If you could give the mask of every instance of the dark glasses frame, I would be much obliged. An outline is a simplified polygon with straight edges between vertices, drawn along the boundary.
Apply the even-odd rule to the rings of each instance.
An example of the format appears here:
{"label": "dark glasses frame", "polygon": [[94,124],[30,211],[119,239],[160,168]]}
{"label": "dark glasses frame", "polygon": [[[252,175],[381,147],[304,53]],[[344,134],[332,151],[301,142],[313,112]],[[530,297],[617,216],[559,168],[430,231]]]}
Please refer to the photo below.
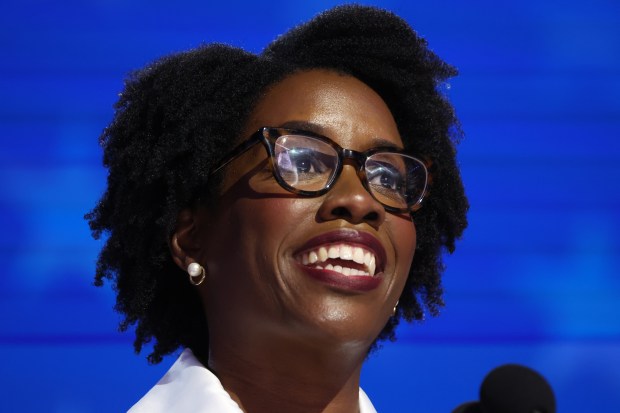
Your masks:
{"label": "dark glasses frame", "polygon": [[[270,127],[262,127],[234,149],[215,165],[219,165],[210,171],[209,175],[215,174],[258,143],[262,143],[268,154],[272,174],[280,186],[290,192],[298,195],[311,197],[323,195],[328,192],[341,175],[345,160],[349,159],[357,163],[357,174],[367,192],[389,212],[413,212],[421,207],[421,203],[427,193],[430,177],[428,170],[430,164],[404,151],[388,147],[375,147],[363,152],[343,148],[329,138],[310,131],[293,129]],[[331,146],[338,155],[338,161],[332,175],[323,189],[312,191],[302,190],[291,186],[280,176],[279,171],[275,164],[275,144],[277,139],[285,135],[297,135],[310,137],[321,141]],[[398,208],[387,205],[377,199],[370,189],[366,174],[365,165],[368,158],[378,153],[391,153],[403,155],[419,163],[425,173],[425,180],[423,189],[418,199],[406,208]]]}

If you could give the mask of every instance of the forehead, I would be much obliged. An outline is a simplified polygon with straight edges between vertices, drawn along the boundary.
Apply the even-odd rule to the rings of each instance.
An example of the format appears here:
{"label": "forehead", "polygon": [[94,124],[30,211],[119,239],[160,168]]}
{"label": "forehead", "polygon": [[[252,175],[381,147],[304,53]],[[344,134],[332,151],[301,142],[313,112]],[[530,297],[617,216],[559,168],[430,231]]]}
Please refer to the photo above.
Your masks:
{"label": "forehead", "polygon": [[315,132],[326,135],[344,147],[361,150],[390,143],[397,147],[403,147],[397,126],[391,113],[385,102],[373,89],[354,77],[326,70],[311,70],[292,74],[270,88],[258,103],[249,119],[248,132],[252,132],[263,126],[280,126],[297,123],[315,125]]}

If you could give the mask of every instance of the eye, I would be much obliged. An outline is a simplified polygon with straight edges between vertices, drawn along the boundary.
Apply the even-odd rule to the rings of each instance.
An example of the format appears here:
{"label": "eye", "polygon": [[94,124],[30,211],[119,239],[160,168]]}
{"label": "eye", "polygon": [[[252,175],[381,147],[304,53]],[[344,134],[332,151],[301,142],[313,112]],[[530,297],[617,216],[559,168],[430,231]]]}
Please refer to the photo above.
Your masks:
{"label": "eye", "polygon": [[299,174],[321,174],[329,169],[323,159],[321,154],[312,149],[304,148],[297,148],[287,151],[288,164],[286,168]]}
{"label": "eye", "polygon": [[392,166],[383,164],[376,164],[371,168],[367,168],[366,172],[369,184],[374,187],[380,187],[394,191],[401,191],[403,180],[401,173]]}
{"label": "eye", "polygon": [[318,162],[311,156],[307,155],[300,154],[298,155],[292,155],[291,157],[293,162],[293,166],[296,168],[298,173],[316,173],[321,171],[322,165]]}

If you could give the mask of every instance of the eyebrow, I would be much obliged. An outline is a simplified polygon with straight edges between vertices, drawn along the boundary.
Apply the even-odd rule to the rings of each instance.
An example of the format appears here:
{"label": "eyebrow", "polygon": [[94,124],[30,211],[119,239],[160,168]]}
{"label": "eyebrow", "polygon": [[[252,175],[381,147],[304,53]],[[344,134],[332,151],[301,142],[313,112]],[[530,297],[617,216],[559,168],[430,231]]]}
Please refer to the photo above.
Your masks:
{"label": "eyebrow", "polygon": [[[329,138],[326,128],[319,124],[314,123],[306,121],[296,120],[292,120],[281,124],[279,127],[287,129],[294,129],[312,132]],[[386,147],[400,150],[404,149],[402,147],[389,140],[379,137],[372,137],[373,147]]]}
{"label": "eyebrow", "polygon": [[291,129],[295,129],[307,131],[315,133],[322,135],[326,135],[326,129],[321,125],[314,123],[306,121],[295,120],[291,120],[284,123],[279,126],[282,128]]}

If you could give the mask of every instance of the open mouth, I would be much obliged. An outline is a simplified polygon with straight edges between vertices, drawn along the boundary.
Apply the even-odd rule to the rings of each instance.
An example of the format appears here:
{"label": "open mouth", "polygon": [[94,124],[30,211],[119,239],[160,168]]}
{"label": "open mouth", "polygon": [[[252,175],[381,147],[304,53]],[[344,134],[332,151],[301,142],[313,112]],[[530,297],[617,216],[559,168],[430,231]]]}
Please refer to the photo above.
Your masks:
{"label": "open mouth", "polygon": [[358,283],[361,289],[366,288],[366,284],[376,286],[381,281],[387,254],[379,239],[369,233],[347,228],[342,228],[337,230],[321,234],[307,241],[295,254],[296,261],[315,277],[333,284],[342,283],[346,285],[352,285]]}
{"label": "open mouth", "polygon": [[324,269],[340,273],[346,276],[375,276],[377,261],[375,254],[370,250],[360,246],[340,242],[321,246],[304,252],[298,257],[302,265],[311,267],[319,270]]}

